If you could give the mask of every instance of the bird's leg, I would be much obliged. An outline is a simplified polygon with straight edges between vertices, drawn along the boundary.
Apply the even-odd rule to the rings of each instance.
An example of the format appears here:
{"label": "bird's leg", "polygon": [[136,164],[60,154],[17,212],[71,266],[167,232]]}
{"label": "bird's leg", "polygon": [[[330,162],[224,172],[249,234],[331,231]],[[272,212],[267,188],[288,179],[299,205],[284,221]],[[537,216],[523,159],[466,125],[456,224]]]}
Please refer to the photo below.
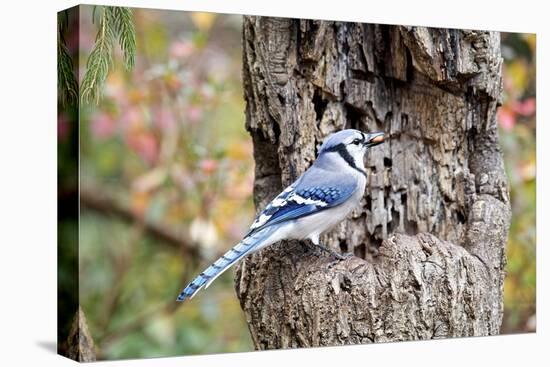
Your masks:
{"label": "bird's leg", "polygon": [[313,238],[312,241],[315,246],[326,252],[334,257],[339,260],[344,260],[354,255],[350,253],[342,254],[341,254],[331,249],[320,244],[318,238]]}
{"label": "bird's leg", "polygon": [[350,256],[343,255],[335,251],[320,244],[315,245],[317,246],[324,251],[333,256],[339,260],[345,260],[345,259]]}
{"label": "bird's leg", "polygon": [[320,257],[320,253],[317,251],[317,247],[314,243],[313,246],[306,241],[301,243],[304,245],[307,252],[305,253],[310,254],[316,257]]}

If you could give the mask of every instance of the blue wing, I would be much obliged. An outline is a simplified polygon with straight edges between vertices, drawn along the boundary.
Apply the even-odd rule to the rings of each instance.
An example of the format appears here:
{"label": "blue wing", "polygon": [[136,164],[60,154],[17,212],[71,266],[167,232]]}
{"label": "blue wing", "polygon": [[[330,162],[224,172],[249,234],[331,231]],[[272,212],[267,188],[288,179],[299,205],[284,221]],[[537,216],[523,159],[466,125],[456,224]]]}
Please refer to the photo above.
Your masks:
{"label": "blue wing", "polygon": [[278,229],[273,225],[307,216],[339,205],[348,199],[357,188],[356,181],[349,175],[340,175],[334,172],[329,172],[319,167],[317,169],[308,171],[295,182],[273,199],[257,217],[247,234],[240,243],[235,246],[193,280],[180,294],[177,300],[182,301],[192,297],[202,288],[207,286],[226,270],[245,256],[260,247],[268,237]]}
{"label": "blue wing", "polygon": [[257,216],[249,231],[248,235],[269,226],[313,214],[336,206],[347,200],[351,195],[355,189],[355,184],[339,184],[336,182],[327,181],[323,184],[309,185],[303,180],[298,180],[296,183],[290,186],[269,203],[265,209]]}

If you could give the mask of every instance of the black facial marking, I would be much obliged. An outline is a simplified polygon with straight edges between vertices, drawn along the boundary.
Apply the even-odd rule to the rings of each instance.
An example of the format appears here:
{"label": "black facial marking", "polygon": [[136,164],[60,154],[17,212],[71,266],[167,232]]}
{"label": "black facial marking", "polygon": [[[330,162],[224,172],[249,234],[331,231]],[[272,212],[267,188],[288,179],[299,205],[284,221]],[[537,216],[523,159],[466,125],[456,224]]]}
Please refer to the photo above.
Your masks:
{"label": "black facial marking", "polygon": [[362,174],[366,177],[367,177],[366,172],[357,167],[354,161],[352,156],[348,152],[344,143],[340,143],[326,150],[326,152],[337,152],[348,164],[348,165]]}

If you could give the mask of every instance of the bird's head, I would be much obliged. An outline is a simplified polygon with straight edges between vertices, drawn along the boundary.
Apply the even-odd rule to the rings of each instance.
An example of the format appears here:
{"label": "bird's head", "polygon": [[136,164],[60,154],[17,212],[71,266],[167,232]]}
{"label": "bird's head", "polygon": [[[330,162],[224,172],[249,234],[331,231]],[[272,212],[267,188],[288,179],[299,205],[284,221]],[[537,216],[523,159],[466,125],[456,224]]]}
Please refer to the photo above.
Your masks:
{"label": "bird's head", "polygon": [[368,149],[384,142],[384,133],[382,132],[365,133],[354,129],[347,129],[331,134],[324,142],[319,151],[319,156],[329,153],[337,153],[350,164],[350,158],[355,165],[363,166],[363,159]]}

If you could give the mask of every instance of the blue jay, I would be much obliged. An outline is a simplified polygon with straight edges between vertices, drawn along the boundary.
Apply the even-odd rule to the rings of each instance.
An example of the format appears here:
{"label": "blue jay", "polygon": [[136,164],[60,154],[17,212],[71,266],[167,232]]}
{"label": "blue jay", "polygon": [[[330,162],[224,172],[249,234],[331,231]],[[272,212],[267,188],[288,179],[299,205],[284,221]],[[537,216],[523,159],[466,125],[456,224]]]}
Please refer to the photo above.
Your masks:
{"label": "blue jay", "polygon": [[178,296],[177,301],[183,301],[187,298],[191,299],[201,288],[207,287],[227,269],[246,256],[279,241],[293,239],[300,240],[309,239],[316,245],[340,259],[345,257],[319,244],[320,235],[330,229],[345,218],[359,203],[364,194],[367,178],[364,163],[364,156],[368,149],[384,141],[384,134],[380,132],[367,134],[353,129],[347,129],[330,135],[320,147],[318,157],[310,168],[269,203],[263,211],[258,215],[241,242],[236,245],[194,279]]}

